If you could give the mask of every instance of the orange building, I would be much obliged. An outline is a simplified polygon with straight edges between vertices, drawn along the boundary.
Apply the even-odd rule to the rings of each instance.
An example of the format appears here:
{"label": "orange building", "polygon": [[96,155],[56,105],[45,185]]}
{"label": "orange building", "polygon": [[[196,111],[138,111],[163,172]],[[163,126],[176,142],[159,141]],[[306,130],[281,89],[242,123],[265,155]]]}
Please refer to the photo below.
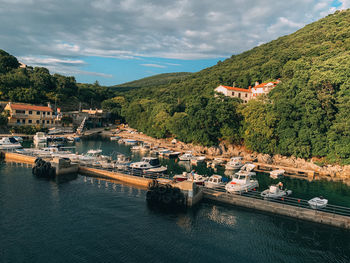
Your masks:
{"label": "orange building", "polygon": [[46,127],[51,127],[55,125],[55,121],[56,117],[50,105],[46,106],[38,106],[34,105],[17,103],[13,103],[9,102],[3,110],[8,111],[9,115],[8,120],[8,126],[25,125],[40,125]]}

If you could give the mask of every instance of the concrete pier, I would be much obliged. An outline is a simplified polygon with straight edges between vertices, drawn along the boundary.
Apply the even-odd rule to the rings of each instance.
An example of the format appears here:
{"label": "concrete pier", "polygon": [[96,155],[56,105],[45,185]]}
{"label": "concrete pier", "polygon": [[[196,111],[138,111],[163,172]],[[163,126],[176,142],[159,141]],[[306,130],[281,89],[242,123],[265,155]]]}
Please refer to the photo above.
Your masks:
{"label": "concrete pier", "polygon": [[152,179],[145,178],[136,176],[128,175],[116,172],[107,171],[105,170],[92,168],[81,166],[79,168],[79,173],[85,175],[113,179],[132,184],[144,187],[148,187],[152,182]]}
{"label": "concrete pier", "polygon": [[262,211],[270,213],[275,214],[286,216],[294,218],[313,222],[332,226],[341,228],[350,229],[350,217],[321,211],[308,209],[301,207],[294,206],[273,202],[266,200],[261,200],[243,196],[239,195],[230,194],[223,192],[219,192],[207,189],[203,189],[203,198],[227,204],[248,208]]}

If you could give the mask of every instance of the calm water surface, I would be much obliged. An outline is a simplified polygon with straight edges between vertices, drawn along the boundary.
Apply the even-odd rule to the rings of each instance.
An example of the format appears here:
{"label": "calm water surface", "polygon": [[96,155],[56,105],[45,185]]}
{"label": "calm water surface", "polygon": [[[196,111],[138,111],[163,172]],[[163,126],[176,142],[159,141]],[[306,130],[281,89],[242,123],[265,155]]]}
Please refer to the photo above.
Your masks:
{"label": "calm water surface", "polygon": [[[0,163],[0,262],[190,262],[350,262],[350,232],[343,230],[296,220],[259,213],[255,211],[223,206],[211,203],[203,203],[194,209],[171,213],[148,207],[145,200],[145,190],[114,182],[81,176],[66,177],[54,181],[38,179],[32,176],[30,168]],[[323,182],[307,183],[306,181],[285,179],[292,189],[298,193],[319,191],[337,203],[350,203],[349,188],[343,185]],[[79,152],[92,148],[102,148],[106,154],[116,151],[128,153],[129,149],[108,141],[86,141],[76,145]],[[258,175],[260,183],[269,184],[269,178],[265,175]],[[166,162],[173,169],[182,171],[178,163]]]}

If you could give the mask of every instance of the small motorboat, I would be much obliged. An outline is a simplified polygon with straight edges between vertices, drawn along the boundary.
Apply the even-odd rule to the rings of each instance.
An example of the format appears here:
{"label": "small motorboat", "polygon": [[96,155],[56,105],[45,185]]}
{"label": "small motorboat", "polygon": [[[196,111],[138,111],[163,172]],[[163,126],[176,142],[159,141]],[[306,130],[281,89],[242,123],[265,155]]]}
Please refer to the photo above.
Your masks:
{"label": "small motorboat", "polygon": [[206,180],[207,180],[207,177],[205,177],[201,175],[194,173],[190,173],[188,176],[188,177],[187,181],[191,181],[197,184],[198,185],[204,185]]}
{"label": "small motorboat", "polygon": [[214,175],[210,176],[208,180],[204,183],[205,187],[213,189],[217,188],[221,188],[225,186],[225,184],[222,180],[222,176],[218,175]]}
{"label": "small motorboat", "polygon": [[280,181],[279,183],[275,185],[271,185],[269,188],[269,189],[264,190],[261,194],[262,197],[267,198],[271,198],[275,199],[291,195],[293,191],[285,189],[283,191],[283,185]]}
{"label": "small motorboat", "polygon": [[118,136],[111,136],[110,139],[112,141],[117,141],[122,137]]}
{"label": "small motorboat", "polygon": [[322,209],[326,207],[328,203],[328,200],[324,198],[321,195],[320,197],[316,197],[309,200],[308,203],[309,204],[311,208],[316,209]]}
{"label": "small motorboat", "polygon": [[152,157],[143,157],[141,161],[139,162],[137,162],[131,163],[129,168],[132,170],[146,171],[149,173],[164,173],[167,171],[167,167],[163,166],[161,166],[158,158]]}
{"label": "small motorboat", "polygon": [[22,143],[23,142],[23,138],[19,136],[13,136],[13,137],[17,142]]}
{"label": "small motorboat", "polygon": [[11,137],[3,137],[0,141],[0,150],[9,150],[22,148],[22,146],[15,138]]}
{"label": "small motorboat", "polygon": [[255,173],[242,170],[234,174],[232,179],[229,183],[225,185],[225,188],[228,193],[240,193],[249,191],[259,186],[259,184],[257,180],[251,179],[251,176],[255,175]]}
{"label": "small motorboat", "polygon": [[207,162],[207,168],[211,168],[214,169],[218,166],[220,166],[224,164],[226,162],[223,159],[219,158],[214,158],[211,162]]}
{"label": "small motorboat", "polygon": [[286,170],[280,169],[276,170],[274,170],[270,172],[270,177],[274,179],[277,179],[284,175],[285,171]]}
{"label": "small motorboat", "polygon": [[243,167],[244,164],[242,163],[243,157],[232,157],[229,162],[225,165],[225,169],[228,170],[237,170]]}

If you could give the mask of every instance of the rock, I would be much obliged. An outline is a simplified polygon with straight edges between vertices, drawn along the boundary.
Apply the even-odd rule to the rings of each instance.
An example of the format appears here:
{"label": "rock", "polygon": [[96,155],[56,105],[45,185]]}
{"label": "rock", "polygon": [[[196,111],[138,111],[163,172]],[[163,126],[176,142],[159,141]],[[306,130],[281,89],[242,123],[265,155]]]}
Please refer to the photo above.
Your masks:
{"label": "rock", "polygon": [[262,163],[271,164],[273,163],[272,157],[268,154],[258,154],[257,157],[258,162]]}

